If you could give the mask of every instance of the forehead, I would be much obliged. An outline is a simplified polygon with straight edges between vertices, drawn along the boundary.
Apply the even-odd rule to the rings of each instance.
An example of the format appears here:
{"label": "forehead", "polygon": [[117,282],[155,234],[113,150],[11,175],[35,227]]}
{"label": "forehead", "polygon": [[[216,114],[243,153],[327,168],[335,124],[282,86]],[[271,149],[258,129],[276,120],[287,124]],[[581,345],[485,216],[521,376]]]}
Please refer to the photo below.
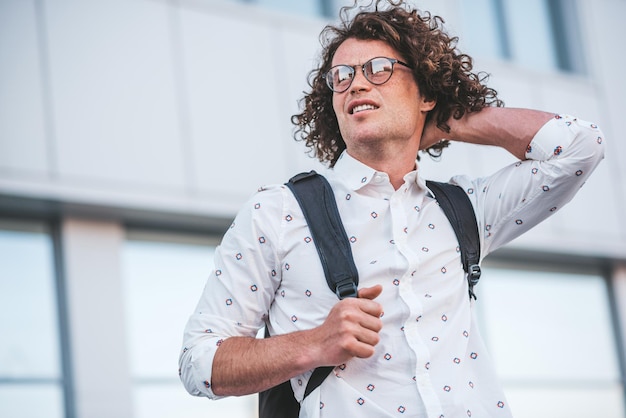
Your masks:
{"label": "forehead", "polygon": [[383,56],[391,58],[400,58],[398,52],[385,42],[378,40],[361,40],[353,38],[349,38],[342,43],[338,48],[335,53],[332,60],[331,66],[342,64],[355,65],[362,64],[372,58]]}

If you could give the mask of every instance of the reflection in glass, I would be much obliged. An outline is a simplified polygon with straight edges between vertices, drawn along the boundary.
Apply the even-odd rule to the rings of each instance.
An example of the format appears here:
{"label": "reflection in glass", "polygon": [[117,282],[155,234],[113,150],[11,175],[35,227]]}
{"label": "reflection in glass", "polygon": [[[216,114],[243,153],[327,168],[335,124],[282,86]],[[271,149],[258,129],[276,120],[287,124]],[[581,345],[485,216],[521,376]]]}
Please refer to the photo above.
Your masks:
{"label": "reflection in glass", "polygon": [[123,276],[127,318],[127,329],[132,375],[134,379],[134,390],[135,418],[152,418],[176,416],[194,417],[221,416],[248,418],[256,413],[256,396],[211,401],[204,398],[195,398],[187,393],[178,378],[178,358],[181,347],[184,327],[200,296],[213,265],[214,245],[209,242],[199,242],[194,238],[189,238],[188,243],[183,239],[165,236],[153,237],[149,239],[133,239],[126,242],[123,257]]}
{"label": "reflection in glass", "polygon": [[[551,0],[474,0],[461,2],[461,9],[463,16],[463,30],[460,34],[460,45],[465,52],[476,57],[498,58],[511,61],[523,67],[541,71],[565,70],[583,72],[584,64],[574,63],[580,53],[580,43],[570,40],[566,33],[577,33],[578,29],[575,7],[565,6],[561,7]],[[567,18],[561,14],[567,10]]]}
{"label": "reflection in glass", "polygon": [[0,385],[0,416],[4,417],[35,418],[41,417],[50,418],[64,418],[63,395],[62,390],[60,385],[41,384],[23,384],[13,385],[9,384],[5,385]]}
{"label": "reflection in glass", "polygon": [[563,273],[486,268],[478,286],[479,299],[477,304],[484,322],[482,329],[504,385],[516,417],[531,417],[536,418],[557,416],[578,417],[600,416],[622,418],[624,409],[616,345],[605,279],[599,275]]}
{"label": "reflection in glass", "polygon": [[4,222],[0,224],[0,319],[0,412],[0,416],[6,417],[29,416],[61,417],[64,413],[59,332],[52,243],[51,237],[42,226]]}

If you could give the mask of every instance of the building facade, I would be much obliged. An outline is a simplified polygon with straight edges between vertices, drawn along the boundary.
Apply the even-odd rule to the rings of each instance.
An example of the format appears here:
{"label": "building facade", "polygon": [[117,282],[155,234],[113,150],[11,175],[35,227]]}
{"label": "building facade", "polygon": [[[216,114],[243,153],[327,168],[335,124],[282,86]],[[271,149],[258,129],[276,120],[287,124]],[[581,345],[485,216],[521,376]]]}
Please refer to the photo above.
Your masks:
{"label": "building facade", "polygon": [[[255,396],[213,402],[188,396],[177,379],[177,358],[184,326],[211,269],[213,251],[242,203],[263,184],[283,182],[297,172],[321,168],[293,138],[290,116],[295,113],[320,49],[317,35],[345,2],[326,0],[287,1],[185,0],[0,0],[0,349],[0,416],[79,418],[205,416],[212,413],[240,417],[255,417]],[[607,138],[607,157],[569,206],[486,261],[477,306],[482,315],[485,336],[494,353],[510,402],[518,417],[626,417],[626,163],[626,144],[619,129],[626,106],[626,88],[620,68],[626,1],[528,0],[426,0],[413,3],[445,18],[448,31],[460,36],[459,48],[475,57],[476,68],[491,73],[490,83],[509,107],[529,107],[570,114],[598,123]],[[422,157],[421,170],[434,180],[446,180],[458,172],[482,177],[513,161],[503,150],[454,143],[438,162]]]}

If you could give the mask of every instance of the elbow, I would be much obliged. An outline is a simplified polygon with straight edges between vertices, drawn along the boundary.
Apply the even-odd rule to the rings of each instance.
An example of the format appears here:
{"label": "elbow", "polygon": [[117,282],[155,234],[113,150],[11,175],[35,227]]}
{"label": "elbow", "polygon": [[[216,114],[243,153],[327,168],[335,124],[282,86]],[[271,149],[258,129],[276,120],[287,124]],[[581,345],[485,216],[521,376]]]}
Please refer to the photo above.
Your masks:
{"label": "elbow", "polygon": [[197,353],[197,358],[194,354],[193,349],[184,348],[179,358],[179,378],[187,392],[192,396],[205,397],[212,399],[216,399],[220,397],[215,395],[212,389],[211,380],[212,370],[206,366],[211,364],[212,360],[212,356],[206,354],[210,353]]}
{"label": "elbow", "polygon": [[606,142],[604,134],[596,124],[590,124],[591,130],[589,137],[585,142],[586,150],[586,154],[588,162],[592,169],[593,169],[604,159],[605,155]]}
{"label": "elbow", "polygon": [[605,157],[606,140],[604,134],[596,124],[584,121],[579,121],[577,133],[571,147],[571,151],[568,153],[576,169],[576,175],[579,176],[584,173],[589,174],[594,170]]}
{"label": "elbow", "polygon": [[185,346],[179,358],[179,370],[178,368],[179,377],[184,387],[189,394],[195,396],[202,396],[202,392],[198,388],[196,384],[196,379],[194,378],[193,367],[190,360],[189,351]]}

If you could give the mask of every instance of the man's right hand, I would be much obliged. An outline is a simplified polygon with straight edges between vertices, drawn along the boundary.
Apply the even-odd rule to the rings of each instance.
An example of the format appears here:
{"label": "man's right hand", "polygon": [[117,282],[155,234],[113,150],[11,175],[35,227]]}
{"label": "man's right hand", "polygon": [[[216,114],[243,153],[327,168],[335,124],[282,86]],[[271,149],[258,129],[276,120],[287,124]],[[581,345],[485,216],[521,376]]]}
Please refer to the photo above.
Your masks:
{"label": "man's right hand", "polygon": [[382,306],[373,300],[382,293],[382,285],[377,285],[372,287],[360,289],[358,293],[359,298],[347,298],[340,301],[333,307],[324,323],[312,331],[312,342],[319,348],[318,357],[323,366],[334,366],[344,363],[354,357],[367,358],[374,354],[376,344],[380,341],[379,332],[382,328],[382,322],[380,318],[383,312]]}
{"label": "man's right hand", "polygon": [[380,339],[378,334],[382,327],[381,316],[383,312],[382,306],[373,300],[382,293],[382,285],[359,290],[357,298],[347,298],[335,304],[324,323],[316,328],[260,339],[252,337],[230,337],[221,342],[213,361],[213,371],[211,383],[214,394],[221,396],[239,396],[259,392],[281,383],[292,377],[320,366],[334,366],[342,364],[355,357],[366,358],[374,354],[376,345]]}

